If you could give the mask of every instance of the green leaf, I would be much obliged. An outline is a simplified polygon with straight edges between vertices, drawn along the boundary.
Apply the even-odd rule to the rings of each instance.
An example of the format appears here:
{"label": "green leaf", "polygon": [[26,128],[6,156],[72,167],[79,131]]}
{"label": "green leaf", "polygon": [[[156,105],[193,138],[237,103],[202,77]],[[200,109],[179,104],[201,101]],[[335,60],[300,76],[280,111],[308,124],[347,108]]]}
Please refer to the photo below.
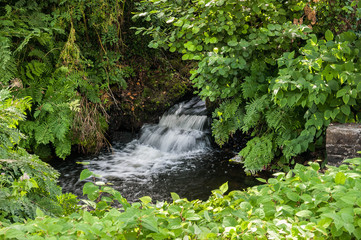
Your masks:
{"label": "green leaf", "polygon": [[302,210],[298,212],[297,211],[296,216],[301,217],[307,218],[311,217],[313,213],[309,210]]}
{"label": "green leaf", "polygon": [[361,228],[357,227],[353,233],[356,237],[356,239],[361,239]]}
{"label": "green leaf", "polygon": [[347,116],[349,116],[351,112],[350,106],[348,105],[345,105],[341,106],[341,111]]}
{"label": "green leaf", "polygon": [[225,217],[223,220],[222,226],[223,225],[225,227],[229,227],[236,226],[238,225],[236,219],[232,217]]}
{"label": "green leaf", "polygon": [[237,40],[230,40],[232,41],[228,41],[227,44],[232,47],[239,45],[238,44]]}
{"label": "green leaf", "polygon": [[348,91],[344,88],[342,89],[341,89],[336,93],[336,97],[338,98],[345,95],[347,92]]}
{"label": "green leaf", "polygon": [[189,211],[184,214],[184,218],[189,221],[196,221],[201,219],[201,218],[198,214],[194,213],[194,210],[191,210]]}
{"label": "green leaf", "polygon": [[138,199],[142,200],[140,201],[142,202],[146,205],[152,201],[152,198],[148,196],[144,196]]}
{"label": "green leaf", "polygon": [[167,219],[168,223],[168,227],[166,228],[171,229],[178,229],[182,228],[182,222],[180,218],[169,218]]}
{"label": "green leaf", "polygon": [[340,110],[341,109],[337,108],[333,110],[331,114],[331,118],[334,119],[335,119],[338,114],[340,113]]}
{"label": "green leaf", "polygon": [[193,27],[192,29],[192,33],[195,34],[199,32],[200,30],[200,28],[198,27]]}
{"label": "green leaf", "polygon": [[248,211],[252,208],[252,205],[248,202],[241,202],[240,207],[240,209],[247,212]]}
{"label": "green leaf", "polygon": [[318,221],[317,225],[322,227],[324,228],[328,228],[332,222],[332,219],[330,218],[322,218],[322,219]]}
{"label": "green leaf", "polygon": [[291,59],[290,60],[294,58],[295,52],[296,51],[291,51],[293,52],[289,53],[287,57],[289,58],[287,59]]}
{"label": "green leaf", "polygon": [[39,217],[44,217],[45,215],[43,211],[38,208],[36,208],[36,216]]}
{"label": "green leaf", "polygon": [[272,31],[275,30],[275,26],[273,24],[269,24],[268,23],[267,28]]}
{"label": "green leaf", "polygon": [[350,62],[347,62],[344,64],[345,70],[349,72],[353,72],[355,70],[354,65],[353,63],[349,61]]}
{"label": "green leaf", "polygon": [[175,26],[179,27],[183,25],[183,19],[179,19],[179,20],[172,24]]}
{"label": "green leaf", "polygon": [[326,120],[330,118],[332,113],[332,111],[330,110],[326,110],[324,113],[324,117]]}
{"label": "green leaf", "polygon": [[299,195],[297,193],[289,191],[289,192],[286,193],[287,197],[291,200],[295,202],[297,202],[299,199]]}
{"label": "green leaf", "polygon": [[88,169],[87,168],[83,170],[80,175],[80,181],[84,180],[88,178],[93,175],[93,172],[92,172]]}
{"label": "green leaf", "polygon": [[84,165],[89,165],[90,163],[91,162],[87,162],[83,161],[85,162],[76,162],[77,164]]}
{"label": "green leaf", "polygon": [[355,228],[353,224],[351,223],[344,223],[344,228],[349,232],[347,233],[352,234],[354,232]]}
{"label": "green leaf", "polygon": [[[355,204],[356,200],[356,196],[350,195],[344,195],[346,196],[342,196],[341,200],[348,204],[353,205]],[[342,183],[336,183],[339,184],[344,184],[344,182]]]}
{"label": "green leaf", "polygon": [[107,208],[108,207],[110,206],[106,203],[108,202],[103,201],[99,201],[96,205],[96,209],[99,210],[103,210]]}
{"label": "green leaf", "polygon": [[211,220],[210,215],[209,217],[209,212],[206,210],[205,209],[203,216],[204,214],[204,219],[205,217],[206,221],[210,222]]}
{"label": "green leaf", "polygon": [[227,192],[228,188],[228,182],[224,183],[224,184],[220,186],[220,190],[223,194]]}
{"label": "green leaf", "polygon": [[266,215],[264,209],[262,208],[257,208],[254,213],[256,213],[254,214],[260,218],[260,219],[264,219]]}
{"label": "green leaf", "polygon": [[190,55],[189,54],[185,54],[182,56],[182,60],[188,60]]}
{"label": "green leaf", "polygon": [[350,99],[350,95],[347,94],[342,97],[342,98],[345,104],[349,104],[348,103]]}
{"label": "green leaf", "polygon": [[310,163],[310,165],[311,166],[313,170],[318,171],[320,169],[320,165],[318,163],[314,162]]}
{"label": "green leaf", "polygon": [[155,216],[149,215],[151,216],[146,216],[143,218],[142,219],[141,225],[145,228],[151,231],[155,232],[159,232],[158,227],[157,219],[158,220]]}
{"label": "green leaf", "polygon": [[84,209],[83,214],[82,216],[84,221],[91,224],[95,222],[96,220],[97,219],[93,216],[92,215],[92,214],[87,211],[85,211]]}
{"label": "green leaf", "polygon": [[[6,230],[5,235],[7,239],[26,239],[24,232],[20,230],[12,228]],[[23,238],[20,237],[23,236]]]}
{"label": "green leaf", "polygon": [[335,177],[335,183],[338,184],[343,184],[341,185],[345,184],[346,179],[346,175],[342,172],[338,172]]}
{"label": "green leaf", "polygon": [[334,37],[333,33],[329,30],[328,29],[325,33],[325,37],[327,41],[331,41],[335,38]]}
{"label": "green leaf", "polygon": [[267,183],[267,180],[266,180],[262,178],[256,178],[257,180],[263,183]]}
{"label": "green leaf", "polygon": [[212,43],[217,43],[218,41],[216,37],[211,37],[213,38],[210,38],[209,42]]}
{"label": "green leaf", "polygon": [[173,192],[171,192],[171,196],[174,202],[175,201],[180,199],[179,195]]}
{"label": "green leaf", "polygon": [[[93,195],[98,194],[99,190],[99,187],[95,185],[91,182],[88,182],[84,184],[83,189],[83,195],[87,194],[90,195],[95,196]],[[92,196],[92,199],[88,198],[91,200],[95,200]]]}

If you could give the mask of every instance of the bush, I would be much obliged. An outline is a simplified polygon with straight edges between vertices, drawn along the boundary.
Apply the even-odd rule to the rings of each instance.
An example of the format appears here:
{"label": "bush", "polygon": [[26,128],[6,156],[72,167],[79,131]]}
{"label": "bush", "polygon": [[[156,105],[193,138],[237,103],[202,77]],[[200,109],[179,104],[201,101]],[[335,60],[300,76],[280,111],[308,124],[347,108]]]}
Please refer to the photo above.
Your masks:
{"label": "bush", "polygon": [[[181,53],[183,60],[190,60],[198,64],[191,72],[193,81],[201,97],[220,104],[213,114],[212,131],[217,143],[222,146],[237,130],[249,134],[254,137],[239,154],[243,157],[246,171],[254,173],[263,169],[270,165],[287,168],[293,157],[308,150],[314,150],[316,145],[321,147],[325,128],[331,121],[351,122],[360,120],[352,111],[358,111],[357,103],[360,96],[357,91],[350,88],[357,86],[359,70],[356,66],[359,61],[358,43],[360,37],[354,33],[360,31],[359,17],[361,13],[358,1],[308,1],[248,0],[210,1],[198,0],[186,2],[182,1],[163,1],[154,0],[143,2],[134,18],[141,18],[154,24],[148,28],[138,28],[138,33],[147,34],[154,38],[149,47],[160,48]],[[325,105],[333,100],[331,109]],[[337,75],[341,70],[343,75]],[[330,110],[336,110],[331,115]]]}
{"label": "bush", "polygon": [[[318,163],[311,162],[309,166],[298,165],[288,173],[277,173],[274,177],[267,180],[259,179],[265,184],[249,188],[244,191],[233,191],[227,194],[227,184],[222,185],[219,189],[212,191],[210,198],[206,201],[195,200],[190,202],[186,199],[182,199],[176,194],[171,192],[173,203],[162,202],[152,203],[151,197],[142,197],[140,202],[129,204],[119,193],[100,182],[93,183],[89,182],[84,185],[84,193],[88,195],[90,200],[85,201],[92,210],[82,210],[67,216],[58,218],[47,216],[41,211],[37,209],[37,219],[29,221],[25,224],[14,224],[0,230],[0,239],[14,238],[19,239],[42,239],[52,237],[87,239],[235,239],[361,239],[361,200],[361,157],[344,161],[349,165],[342,165],[338,167],[330,167],[323,173]],[[121,209],[111,208],[108,204],[118,201],[123,205]],[[88,170],[84,170],[80,179],[84,179],[92,175]]]}
{"label": "bush", "polygon": [[3,224],[13,222],[21,222],[29,218],[34,218],[37,207],[51,216],[58,216],[75,211],[77,208],[77,200],[75,196],[71,194],[62,195],[61,188],[57,186],[57,179],[59,174],[51,167],[47,164],[43,162],[36,156],[28,153],[18,145],[23,136],[16,127],[18,122],[25,119],[24,111],[30,107],[30,98],[16,100],[11,97],[9,90],[0,90],[0,184],[0,220]]}

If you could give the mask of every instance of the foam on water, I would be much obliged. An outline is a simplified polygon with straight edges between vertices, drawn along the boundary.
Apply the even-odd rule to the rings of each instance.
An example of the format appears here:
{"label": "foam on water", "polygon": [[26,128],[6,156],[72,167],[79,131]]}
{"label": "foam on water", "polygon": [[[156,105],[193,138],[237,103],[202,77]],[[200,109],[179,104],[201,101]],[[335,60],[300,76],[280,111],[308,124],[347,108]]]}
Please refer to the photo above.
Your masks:
{"label": "foam on water", "polygon": [[154,174],[162,172],[176,169],[178,165],[188,159],[203,153],[210,148],[209,132],[208,128],[209,124],[209,120],[206,115],[206,110],[205,103],[197,98],[193,98],[192,100],[178,104],[173,107],[163,115],[158,124],[148,124],[143,126],[139,139],[132,141],[122,148],[114,148],[112,153],[103,154],[90,161],[89,169],[105,177],[112,177],[124,179],[145,180]]}

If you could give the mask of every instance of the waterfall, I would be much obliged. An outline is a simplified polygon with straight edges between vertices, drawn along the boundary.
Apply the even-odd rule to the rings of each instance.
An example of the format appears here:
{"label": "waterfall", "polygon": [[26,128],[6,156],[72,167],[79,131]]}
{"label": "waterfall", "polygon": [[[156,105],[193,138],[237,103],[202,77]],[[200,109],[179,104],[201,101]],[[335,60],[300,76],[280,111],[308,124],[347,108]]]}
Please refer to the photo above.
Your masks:
{"label": "waterfall", "polygon": [[[190,199],[201,199],[206,200],[213,189],[228,181],[234,189],[240,189],[255,185],[257,181],[243,173],[242,165],[236,165],[229,163],[228,159],[233,157],[233,153],[211,149],[209,138],[210,134],[209,125],[210,121],[206,116],[205,103],[196,98],[177,104],[167,111],[160,119],[158,124],[147,124],[140,130],[139,137],[127,143],[123,142],[113,143],[112,152],[104,152],[97,156],[86,156],[78,158],[76,162],[89,162],[86,168],[104,177],[101,180],[110,184],[132,203],[142,196],[151,196],[153,200],[171,201],[170,192],[176,192],[182,197],[186,197]],[[69,165],[69,162],[59,162],[65,166],[58,168],[61,173],[61,184],[64,189],[82,195],[83,181],[78,181],[79,175],[84,165]]]}
{"label": "waterfall", "polygon": [[173,107],[167,112],[162,117],[157,125],[146,125],[142,127],[139,143],[151,146],[164,152],[180,153],[189,151],[200,150],[210,147],[209,134],[208,130],[209,120],[206,114],[206,108],[204,102],[194,97],[192,100],[178,104]]}
{"label": "waterfall", "polygon": [[89,169],[105,177],[113,177],[125,179],[144,179],[153,174],[177,168],[183,162],[188,158],[192,158],[207,151],[211,148],[209,126],[209,119],[206,114],[207,110],[204,102],[196,97],[194,99],[177,104],[163,114],[158,124],[147,124],[142,127],[139,139],[134,140],[121,148],[113,148],[113,153],[105,154],[100,155],[97,159],[90,162]]}

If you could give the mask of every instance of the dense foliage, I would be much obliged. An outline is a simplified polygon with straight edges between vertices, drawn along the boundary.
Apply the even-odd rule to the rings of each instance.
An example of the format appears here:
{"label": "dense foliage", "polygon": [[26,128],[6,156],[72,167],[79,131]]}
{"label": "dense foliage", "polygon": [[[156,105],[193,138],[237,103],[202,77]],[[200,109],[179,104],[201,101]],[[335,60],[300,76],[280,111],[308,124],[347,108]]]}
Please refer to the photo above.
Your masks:
{"label": "dense foliage", "polygon": [[[355,114],[358,110],[357,103],[360,95],[357,89],[350,90],[358,84],[359,64],[359,35],[354,32],[360,31],[360,9],[357,1],[279,1],[273,0],[225,1],[221,0],[213,1],[206,0],[186,1],[163,1],[144,1],[138,8],[139,12],[135,17],[144,19],[153,23],[150,28],[138,28],[138,33],[152,36],[153,40],[148,46],[155,48],[162,48],[181,53],[183,60],[191,60],[197,64],[191,72],[193,81],[201,97],[217,103],[219,107],[213,113],[213,134],[220,145],[224,144],[232,134],[239,130],[254,137],[240,153],[243,158],[246,170],[253,172],[266,168],[272,162],[280,166],[288,165],[293,157],[309,149],[314,150],[315,143],[321,145],[325,128],[332,121],[346,122],[359,120]],[[339,33],[348,32],[335,37]],[[326,105],[331,102],[331,107]]]}
{"label": "dense foliage", "polygon": [[76,196],[69,194],[62,194],[61,189],[57,184],[58,173],[48,165],[40,160],[37,156],[28,153],[18,145],[23,136],[16,127],[19,121],[24,120],[25,116],[24,114],[26,109],[30,108],[30,99],[26,98],[16,100],[12,99],[9,90],[1,90],[0,93],[0,156],[0,223],[13,222],[20,222],[26,219],[35,217],[36,209],[40,209],[50,216],[58,216],[71,213],[77,209],[77,201]]}
{"label": "dense foliage", "polygon": [[[73,238],[82,239],[233,239],[361,239],[361,228],[360,223],[361,203],[360,199],[361,189],[361,158],[347,160],[348,165],[343,165],[338,168],[332,166],[324,173],[320,173],[320,167],[318,163],[311,163],[309,167],[296,165],[295,169],[287,173],[279,173],[273,178],[266,180],[261,179],[265,184],[250,188],[245,191],[233,191],[227,194],[227,184],[222,185],[219,190],[214,190],[208,201],[195,200],[190,202],[186,199],[181,199],[177,194],[172,193],[173,203],[162,202],[152,203],[150,197],[140,197],[141,202],[130,204],[117,192],[102,182],[86,183],[83,190],[90,200],[86,202],[90,208],[59,218],[55,218],[45,215],[41,210],[37,210],[37,216],[35,220],[30,220],[23,224],[14,224],[0,230],[0,239],[33,239],[56,238],[69,239]],[[119,201],[122,205],[122,209],[110,208],[109,204]],[[82,174],[81,179],[91,176],[91,172],[85,170]]]}
{"label": "dense foliage", "polygon": [[[149,196],[142,197],[139,202],[131,204],[106,183],[97,180],[98,176],[86,169],[80,174],[80,180],[86,180],[82,193],[87,196],[80,207],[74,194],[61,194],[61,188],[56,185],[58,173],[35,155],[28,154],[25,148],[45,158],[53,154],[63,158],[70,154],[72,145],[77,144],[86,151],[96,151],[106,144],[107,110],[115,106],[136,121],[139,113],[148,111],[147,103],[152,107],[169,104],[166,92],[179,97],[186,92],[188,83],[180,72],[187,72],[192,66],[191,76],[200,96],[216,103],[217,107],[213,114],[213,134],[220,145],[224,144],[230,136],[240,130],[254,136],[240,153],[243,158],[246,170],[254,173],[273,163],[286,167],[294,156],[323,143],[324,130],[330,122],[359,122],[361,89],[360,66],[360,26],[361,12],[358,1],[294,0],[287,1],[269,0],[177,0],[167,1],[152,0],[139,3],[134,25],[140,35],[126,38],[124,28],[130,31],[129,14],[124,13],[134,2],[127,5],[125,0],[83,1],[0,1],[0,239],[249,239],[361,239],[361,157],[346,161],[347,165],[321,170],[318,163],[310,162],[308,167],[298,164],[287,173],[280,172],[268,180],[258,179],[264,184],[241,191],[233,191],[227,194],[227,183],[214,191],[207,201],[181,199],[176,193],[171,193],[174,202],[153,202]],[[137,45],[147,43],[149,35],[152,39],[148,45],[152,48],[161,48],[181,54],[183,60],[190,60],[188,67],[178,63],[176,54],[162,57]]]}
{"label": "dense foliage", "polygon": [[[28,113],[28,119],[19,125],[21,130],[28,137],[22,140],[21,145],[44,159],[55,155],[63,159],[70,154],[73,145],[78,145],[83,152],[96,152],[108,144],[107,133],[110,107],[115,107],[128,122],[127,116],[138,117],[142,111],[157,110],[157,106],[163,106],[184,95],[189,84],[171,66],[165,65],[164,60],[144,47],[140,43],[148,40],[134,37],[131,32],[126,35],[131,21],[127,19],[131,13],[133,1],[126,4],[123,0],[89,1],[22,1],[14,0],[1,3],[0,10],[0,88],[11,87],[12,94],[20,98],[30,96],[32,100],[32,106]],[[151,95],[158,96],[150,100]],[[123,90],[128,86],[128,90]]]}
{"label": "dense foliage", "polygon": [[[27,121],[20,126],[21,130],[29,137],[22,142],[23,146],[43,157],[52,156],[52,145],[55,149],[56,155],[63,158],[71,153],[71,145],[76,143],[90,150],[98,149],[93,140],[95,138],[100,145],[105,141],[104,134],[106,127],[106,121],[103,109],[104,100],[101,99],[101,91],[106,92],[109,87],[109,83],[114,77],[121,86],[126,86],[123,78],[114,76],[110,72],[106,82],[104,76],[108,70],[106,64],[110,61],[100,61],[103,56],[96,58],[89,57],[99,54],[94,52],[84,56],[83,48],[79,47],[76,41],[76,30],[78,26],[76,20],[81,21],[81,13],[85,14],[91,7],[79,5],[77,10],[69,3],[63,0],[63,5],[58,5],[54,2],[34,1],[7,1],[6,7],[1,8],[1,53],[0,84],[4,87],[13,86],[13,94],[20,96],[31,96],[33,104]],[[99,28],[107,28],[109,19],[103,16],[102,20],[107,22],[97,21],[99,13],[92,15],[94,25]],[[84,140],[84,134],[89,141]],[[92,120],[87,122],[88,116]]]}

